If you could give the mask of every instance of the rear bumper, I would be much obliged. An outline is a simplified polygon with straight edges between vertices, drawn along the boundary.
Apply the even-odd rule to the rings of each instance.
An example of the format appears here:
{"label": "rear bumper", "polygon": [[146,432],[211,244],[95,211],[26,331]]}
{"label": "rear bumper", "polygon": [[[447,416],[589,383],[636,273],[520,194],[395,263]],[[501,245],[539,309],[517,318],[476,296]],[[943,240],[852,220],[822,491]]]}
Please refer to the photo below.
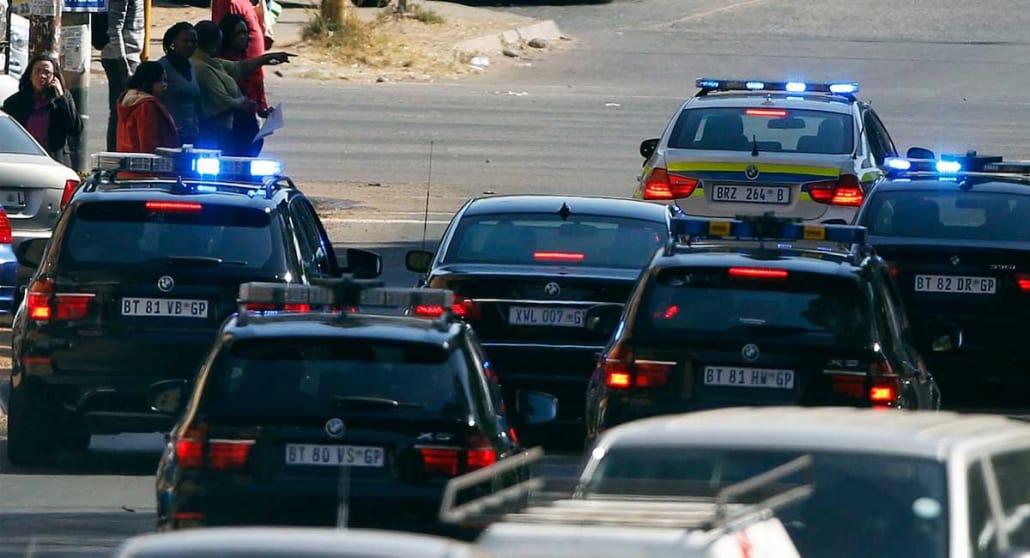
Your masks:
{"label": "rear bumper", "polygon": [[928,368],[938,382],[948,384],[1015,385],[1030,387],[1030,353],[1023,348],[1009,347],[979,347],[975,348],[964,348],[958,351],[943,353],[923,352]]}

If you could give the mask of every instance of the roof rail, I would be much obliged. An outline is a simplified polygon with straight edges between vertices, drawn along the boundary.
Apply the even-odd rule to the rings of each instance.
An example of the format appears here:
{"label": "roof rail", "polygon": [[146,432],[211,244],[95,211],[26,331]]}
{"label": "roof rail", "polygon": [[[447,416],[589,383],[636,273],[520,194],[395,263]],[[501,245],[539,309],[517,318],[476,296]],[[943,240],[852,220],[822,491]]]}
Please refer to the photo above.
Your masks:
{"label": "roof rail", "polygon": [[485,484],[510,479],[544,456],[541,448],[534,448],[485,468],[455,478],[447,483],[441,505],[439,519],[444,523],[471,526],[484,526],[496,522],[663,527],[682,529],[714,530],[724,528],[736,522],[766,515],[785,505],[807,497],[813,492],[811,481],[787,487],[757,502],[740,503],[744,496],[768,489],[789,476],[811,469],[813,456],[805,455],[741,482],[721,488],[714,496],[687,496],[680,498],[619,495],[586,496],[580,491],[555,493],[542,491],[548,484],[547,479],[538,477],[516,483],[484,496],[457,503],[460,495],[465,491]]}

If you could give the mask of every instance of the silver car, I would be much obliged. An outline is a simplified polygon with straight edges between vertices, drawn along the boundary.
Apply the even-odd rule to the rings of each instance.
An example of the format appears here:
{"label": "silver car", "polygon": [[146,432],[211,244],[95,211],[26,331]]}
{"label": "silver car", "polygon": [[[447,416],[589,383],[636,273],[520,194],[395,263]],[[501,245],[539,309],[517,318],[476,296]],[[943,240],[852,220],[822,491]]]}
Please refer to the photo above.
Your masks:
{"label": "silver car", "polygon": [[771,211],[779,216],[799,218],[805,221],[844,224],[850,223],[868,190],[885,175],[882,168],[887,158],[897,156],[896,148],[878,116],[867,104],[857,99],[858,83],[817,83],[698,79],[699,91],[676,111],[661,137],[643,141],[639,149],[646,160],[634,197],[649,200],[672,200],[689,215],[715,217],[762,214]]}
{"label": "silver car", "polygon": [[22,241],[32,238],[49,238],[60,211],[80,183],[80,177],[76,172],[51,158],[44,148],[13,118],[0,110],[0,200],[10,220],[13,234],[13,246],[16,250]]}

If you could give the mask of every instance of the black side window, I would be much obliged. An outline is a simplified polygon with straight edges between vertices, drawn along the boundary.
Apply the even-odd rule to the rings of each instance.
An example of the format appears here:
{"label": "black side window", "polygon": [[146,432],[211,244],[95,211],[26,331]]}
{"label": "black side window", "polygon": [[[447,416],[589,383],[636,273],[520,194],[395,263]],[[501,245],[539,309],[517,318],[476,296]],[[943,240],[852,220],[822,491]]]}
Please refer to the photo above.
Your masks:
{"label": "black side window", "polygon": [[970,466],[967,473],[969,516],[969,542],[972,556],[976,558],[994,558],[997,542],[991,518],[990,506],[981,462],[977,461]]}
{"label": "black side window", "polygon": [[1002,503],[1002,508],[1006,518],[1005,523],[1007,528],[1011,529],[1008,534],[1010,545],[1024,549],[1030,549],[1030,478],[1026,475],[1030,468],[1030,448],[994,455],[991,460]]}
{"label": "black side window", "polygon": [[886,314],[887,320],[890,325],[894,335],[900,340],[908,340],[908,324],[906,319],[904,307],[898,295],[897,290],[892,279],[887,275],[884,269],[878,268],[876,272],[876,278],[878,297],[887,310]]}
{"label": "black side window", "polygon": [[896,156],[897,154],[892,141],[887,133],[885,128],[879,119],[872,110],[866,110],[864,117],[864,128],[872,153],[877,165],[882,165],[886,157]]}
{"label": "black side window", "polygon": [[293,225],[298,238],[302,260],[302,264],[309,276],[331,276],[333,271],[329,255],[329,250],[317,224],[317,216],[307,200],[300,198],[296,198],[290,202]]}

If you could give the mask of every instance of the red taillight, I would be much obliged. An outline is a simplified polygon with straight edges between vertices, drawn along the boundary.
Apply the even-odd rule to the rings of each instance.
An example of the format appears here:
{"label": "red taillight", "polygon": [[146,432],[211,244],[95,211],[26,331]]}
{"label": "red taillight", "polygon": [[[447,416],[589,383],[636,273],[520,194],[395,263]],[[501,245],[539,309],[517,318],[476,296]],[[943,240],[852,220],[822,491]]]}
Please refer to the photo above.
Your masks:
{"label": "red taillight", "polygon": [[1021,291],[1026,292],[1030,292],[1030,274],[1017,274],[1016,277],[1017,283]]}
{"label": "red taillight", "polygon": [[665,319],[671,319],[675,317],[680,311],[678,305],[673,304],[669,306],[662,314]]}
{"label": "red taillight", "polygon": [[639,388],[656,388],[663,387],[668,384],[670,372],[676,362],[643,360],[624,360],[617,358],[607,358],[602,365],[602,372],[604,376],[605,385],[614,389],[624,389],[632,387]]}
{"label": "red taillight", "polygon": [[431,477],[453,477],[471,471],[483,468],[496,463],[497,459],[496,450],[488,444],[483,436],[477,432],[472,432],[469,437],[467,448],[453,447],[425,446],[415,446],[422,458],[424,472]]}
{"label": "red taillight", "polygon": [[445,307],[438,305],[416,305],[413,312],[416,316],[425,317],[439,317],[445,313]]}
{"label": "red taillight", "polygon": [[82,319],[88,315],[91,302],[95,298],[95,294],[89,293],[54,293],[55,287],[52,279],[40,279],[33,282],[28,288],[26,298],[29,319],[38,321]]}
{"label": "red taillight", "polygon": [[442,448],[422,447],[418,449],[422,457],[423,467],[426,474],[430,476],[434,476],[453,477],[458,475],[459,449],[455,448]]}
{"label": "red taillight", "polygon": [[304,313],[311,312],[312,308],[310,304],[299,303],[297,304],[288,304],[280,305],[268,303],[247,303],[245,306],[246,311],[258,313],[265,312],[291,312]]}
{"label": "red taillight", "polygon": [[533,255],[534,260],[549,261],[581,261],[585,259],[585,254],[581,253],[546,251],[535,251]]}
{"label": "red taillight", "polygon": [[61,294],[59,293],[54,296],[55,301],[54,305],[56,310],[54,318],[58,320],[74,320],[81,319],[87,316],[90,304],[95,297],[95,294]]}
{"label": "red taillight", "polygon": [[870,400],[875,403],[888,403],[893,402],[896,398],[897,394],[895,385],[891,384],[886,384],[880,385],[874,384],[870,389],[869,396]]}
{"label": "red taillight", "polygon": [[466,320],[474,320],[480,318],[480,311],[477,303],[471,298],[459,295],[454,295],[454,301],[451,308],[453,313]]}
{"label": "red taillight", "polygon": [[483,468],[496,463],[497,459],[496,451],[492,448],[475,449],[468,450],[466,458],[466,470],[469,471]]}
{"label": "red taillight", "polygon": [[79,185],[79,181],[75,180],[66,180],[60,203],[60,208],[62,209],[69,203],[73,196]]}
{"label": "red taillight", "polygon": [[52,315],[52,310],[50,304],[54,288],[53,280],[49,279],[40,279],[35,281],[28,287],[26,295],[26,301],[29,319],[40,321],[47,321],[51,319]]}
{"label": "red taillight", "polygon": [[732,267],[728,269],[728,274],[732,277],[755,279],[786,279],[789,274],[787,270],[780,269],[764,268],[740,267]]}
{"label": "red taillight", "polygon": [[179,439],[176,444],[175,451],[176,461],[181,468],[203,468],[203,440],[197,439]]}
{"label": "red taillight", "polygon": [[846,206],[860,206],[864,199],[864,193],[861,184],[855,175],[841,175],[839,180],[810,183],[806,185],[809,193],[813,200],[819,203]]}
{"label": "red taillight", "polygon": [[11,244],[13,241],[13,236],[11,224],[6,212],[0,207],[0,244]]}
{"label": "red taillight", "polygon": [[666,169],[658,167],[653,169],[649,175],[645,184],[643,195],[643,199],[650,200],[667,200],[683,198],[691,196],[699,183],[698,179],[669,174]]}
{"label": "red taillight", "polygon": [[745,114],[750,116],[773,117],[785,118],[788,114],[787,110],[767,109],[746,109]]}
{"label": "red taillight", "polygon": [[150,211],[173,212],[194,212],[202,210],[202,204],[196,202],[176,201],[162,201],[153,200],[145,202],[145,208]]}
{"label": "red taillight", "polygon": [[849,375],[845,374],[833,374],[831,377],[831,389],[832,393],[852,399],[861,399],[865,396],[866,375],[862,374]]}
{"label": "red taillight", "polygon": [[243,468],[246,464],[251,449],[255,441],[251,440],[227,439],[216,439],[206,440],[201,437],[186,437],[177,441],[175,449],[176,460],[180,468],[204,468],[220,470],[235,470]]}

